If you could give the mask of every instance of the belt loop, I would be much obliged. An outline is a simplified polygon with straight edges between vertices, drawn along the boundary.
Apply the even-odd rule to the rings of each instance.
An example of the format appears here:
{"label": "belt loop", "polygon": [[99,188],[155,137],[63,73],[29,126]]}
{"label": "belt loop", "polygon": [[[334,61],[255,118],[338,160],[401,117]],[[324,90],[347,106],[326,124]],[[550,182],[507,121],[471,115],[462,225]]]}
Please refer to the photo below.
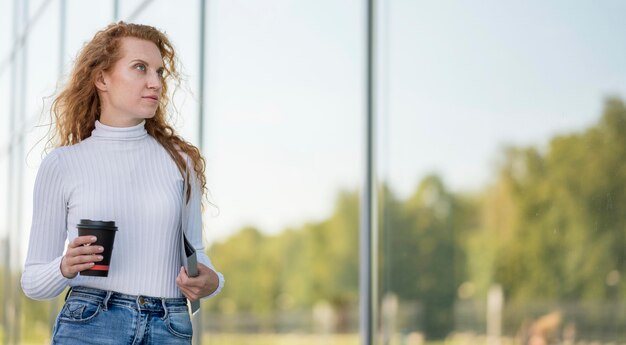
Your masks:
{"label": "belt loop", "polygon": [[163,319],[165,319],[168,315],[168,309],[165,298],[160,298],[164,312]]}
{"label": "belt loop", "polygon": [[102,303],[103,303],[103,309],[106,311],[108,308],[108,302],[113,292],[111,291],[105,291],[107,292],[105,297]]}
{"label": "belt loop", "polygon": [[68,301],[67,300],[71,293],[73,288],[70,286],[65,295],[64,300],[64,301]]}

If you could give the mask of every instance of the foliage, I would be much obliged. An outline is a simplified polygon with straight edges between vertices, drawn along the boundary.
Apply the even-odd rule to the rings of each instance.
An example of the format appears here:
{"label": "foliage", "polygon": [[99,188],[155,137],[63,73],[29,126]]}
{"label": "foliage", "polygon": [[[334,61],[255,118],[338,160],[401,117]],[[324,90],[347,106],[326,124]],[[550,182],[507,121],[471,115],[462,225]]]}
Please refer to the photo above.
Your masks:
{"label": "foliage", "polygon": [[[554,136],[546,147],[509,147],[504,149],[493,181],[480,192],[471,195],[450,191],[439,176],[425,176],[408,199],[400,200],[386,183],[379,187],[380,255],[380,296],[395,295],[401,305],[419,308],[418,316],[405,320],[402,327],[423,331],[429,339],[446,337],[454,329],[453,309],[459,298],[485,300],[488,289],[495,284],[503,286],[507,305],[520,306],[539,301],[563,302],[584,301],[598,303],[616,302],[626,297],[626,284],[622,283],[626,266],[626,146],[626,107],[620,99],[610,98],[598,123],[581,132]],[[269,320],[261,331],[274,332],[272,316],[286,310],[314,310],[318,305],[330,304],[338,317],[334,331],[347,332],[355,330],[349,314],[358,306],[359,288],[359,193],[354,191],[342,191],[337,196],[333,212],[328,219],[306,223],[271,236],[254,227],[246,227],[223,242],[214,244],[208,251],[227,279],[227,284],[221,295],[205,303],[205,311],[227,315],[250,313]],[[25,315],[34,323],[49,323],[49,305],[24,300]]]}
{"label": "foliage", "polygon": [[[624,272],[624,255],[626,216],[622,211],[626,205],[626,109],[620,100],[608,99],[600,122],[582,133],[559,136],[552,139],[545,153],[533,148],[518,149],[512,148],[507,151],[500,171],[499,188],[511,208],[506,224],[488,229],[502,242],[490,244],[497,249],[494,281],[502,284],[510,300],[522,303],[535,299],[603,301],[613,297],[619,288],[624,293],[624,287],[618,287],[618,279]],[[482,207],[489,209],[499,207],[490,202]],[[616,278],[607,284],[609,274]]]}
{"label": "foliage", "polygon": [[[624,295],[626,288],[618,279],[624,274],[626,213],[620,211],[626,208],[626,110],[621,99],[608,99],[599,123],[580,133],[555,136],[546,148],[528,147],[504,148],[495,179],[481,193],[470,195],[450,192],[437,175],[425,176],[408,200],[399,200],[387,184],[380,187],[380,262],[381,295],[392,293],[403,302],[418,302],[425,317],[410,327],[421,327],[429,337],[441,338],[453,328],[453,308],[460,285],[466,286],[462,298],[485,298],[488,288],[495,284],[503,285],[508,303],[519,304],[544,300],[558,301],[579,300],[604,301]],[[356,305],[358,296],[358,239],[359,201],[357,192],[342,192],[338,196],[334,213],[329,219],[285,231],[276,236],[265,236],[255,229],[245,229],[225,242],[214,245],[211,255],[219,259],[230,285],[219,299],[236,306],[236,310],[265,312],[284,309],[310,309],[320,301],[326,301],[339,310]],[[212,306],[219,309],[219,301]]]}

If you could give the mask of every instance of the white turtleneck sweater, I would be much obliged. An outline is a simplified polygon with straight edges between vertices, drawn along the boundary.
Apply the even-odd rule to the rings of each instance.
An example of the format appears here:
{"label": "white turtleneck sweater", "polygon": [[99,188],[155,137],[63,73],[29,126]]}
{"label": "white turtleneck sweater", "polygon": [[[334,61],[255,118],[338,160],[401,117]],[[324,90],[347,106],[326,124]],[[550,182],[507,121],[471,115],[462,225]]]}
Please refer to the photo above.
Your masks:
{"label": "white turtleneck sweater", "polygon": [[[78,144],[56,148],[43,161],[38,171],[34,186],[32,222],[28,252],[21,281],[25,294],[34,299],[48,299],[57,296],[68,286],[85,286],[128,294],[170,298],[183,296],[175,282],[180,269],[180,231],[183,179],[175,163],[164,148],[145,130],[145,120],[138,125],[124,128],[109,127],[97,121],[91,135]],[[82,219],[114,221],[118,227],[108,277],[77,276],[69,280],[61,274],[60,265],[66,245],[66,240],[70,241],[77,237],[77,224]],[[214,270],[210,260],[205,254],[202,239],[201,195],[198,180],[190,160],[186,156],[192,179],[192,190],[186,235],[197,251],[199,262]],[[224,285],[224,277],[218,271],[219,287],[211,296],[217,294]]]}

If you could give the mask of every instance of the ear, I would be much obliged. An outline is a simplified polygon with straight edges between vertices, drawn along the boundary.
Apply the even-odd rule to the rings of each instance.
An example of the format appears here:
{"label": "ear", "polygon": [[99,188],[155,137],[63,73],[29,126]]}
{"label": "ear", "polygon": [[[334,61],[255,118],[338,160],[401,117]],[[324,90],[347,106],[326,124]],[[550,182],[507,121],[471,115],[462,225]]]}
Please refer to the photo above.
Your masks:
{"label": "ear", "polygon": [[96,88],[100,91],[106,92],[107,90],[107,85],[105,80],[105,76],[103,71],[99,71],[97,75],[94,83],[95,83]]}

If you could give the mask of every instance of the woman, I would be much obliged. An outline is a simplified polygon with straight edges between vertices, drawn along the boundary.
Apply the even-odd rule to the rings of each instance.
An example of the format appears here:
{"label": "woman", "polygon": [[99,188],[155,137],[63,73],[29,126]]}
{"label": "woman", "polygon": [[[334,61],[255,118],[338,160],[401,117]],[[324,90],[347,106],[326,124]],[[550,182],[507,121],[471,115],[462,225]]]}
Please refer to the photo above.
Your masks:
{"label": "woman", "polygon": [[[185,298],[195,300],[217,294],[224,285],[223,276],[214,269],[203,248],[201,206],[206,187],[203,159],[198,149],[178,136],[166,121],[168,79],[179,81],[176,54],[167,37],[154,27],[120,22],[101,30],[83,48],[76,61],[68,83],[53,102],[51,111],[56,118],[57,147],[46,156],[39,169],[35,183],[32,225],[28,252],[22,279],[22,289],[32,299],[48,299],[59,295],[67,286],[71,287],[53,330],[53,344],[190,344],[192,333],[190,319]],[[78,236],[76,225],[82,219],[115,221],[117,229],[108,277],[95,277],[78,274],[102,261],[102,246],[94,245],[95,236]],[[198,252],[198,277],[189,277],[179,258],[183,182],[191,191],[184,197],[189,213],[185,233]]]}

